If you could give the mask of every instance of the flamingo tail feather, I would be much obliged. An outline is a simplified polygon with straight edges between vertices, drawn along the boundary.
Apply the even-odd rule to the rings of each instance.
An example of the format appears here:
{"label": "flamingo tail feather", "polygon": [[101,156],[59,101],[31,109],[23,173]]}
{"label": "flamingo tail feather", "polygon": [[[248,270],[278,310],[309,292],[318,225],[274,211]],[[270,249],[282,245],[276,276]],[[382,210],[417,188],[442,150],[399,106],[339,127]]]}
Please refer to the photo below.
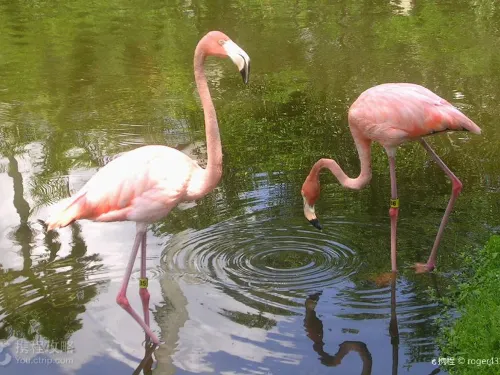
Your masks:
{"label": "flamingo tail feather", "polygon": [[49,231],[55,229],[64,227],[70,224],[77,219],[81,218],[82,209],[85,203],[84,196],[85,195],[81,195],[75,198],[70,198],[68,203],[64,205],[64,208],[54,213],[46,220],[47,228]]}

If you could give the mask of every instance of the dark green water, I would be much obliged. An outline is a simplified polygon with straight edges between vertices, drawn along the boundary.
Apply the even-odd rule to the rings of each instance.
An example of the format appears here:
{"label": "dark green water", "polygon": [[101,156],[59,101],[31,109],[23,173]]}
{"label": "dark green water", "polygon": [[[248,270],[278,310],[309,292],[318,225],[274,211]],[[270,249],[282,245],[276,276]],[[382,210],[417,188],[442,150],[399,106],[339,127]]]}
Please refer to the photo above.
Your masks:
{"label": "dark green water", "polygon": [[[166,342],[156,352],[158,367],[153,374],[294,374],[359,373],[386,374],[394,373],[429,374],[436,368],[430,362],[439,355],[435,342],[440,307],[429,300],[428,289],[444,293],[452,275],[462,267],[457,252],[475,252],[492,233],[500,231],[500,134],[498,130],[500,83],[500,6],[491,0],[463,1],[297,1],[293,2],[249,1],[86,1],[62,2],[1,0],[0,5],[0,333],[2,374],[132,374],[144,355],[142,330],[114,303],[135,233],[133,223],[78,223],[55,233],[47,233],[42,223],[54,203],[80,188],[112,155],[147,144],[166,144],[204,160],[204,128],[192,70],[193,49],[200,37],[213,28],[224,31],[250,55],[252,62],[250,85],[244,86],[234,66],[228,61],[210,60],[206,68],[219,119],[224,153],[224,176],[217,190],[195,204],[182,206],[148,233],[148,270],[154,331]],[[426,260],[451,190],[449,181],[418,144],[405,146],[398,152],[398,179],[401,204],[399,227],[399,276],[394,286],[376,284],[375,276],[390,270],[389,175],[386,155],[378,144],[373,151],[373,181],[361,192],[345,191],[325,172],[321,197],[316,209],[326,229],[316,232],[302,216],[300,187],[312,164],[321,157],[334,157],[350,176],[359,174],[359,163],[347,124],[347,108],[363,90],[377,83],[406,81],[424,85],[459,107],[483,129],[483,135],[441,134],[428,140],[465,185],[440,247],[436,274],[416,275],[404,265]],[[133,306],[140,308],[137,262],[128,295]],[[39,358],[58,360],[52,364],[32,363]]]}

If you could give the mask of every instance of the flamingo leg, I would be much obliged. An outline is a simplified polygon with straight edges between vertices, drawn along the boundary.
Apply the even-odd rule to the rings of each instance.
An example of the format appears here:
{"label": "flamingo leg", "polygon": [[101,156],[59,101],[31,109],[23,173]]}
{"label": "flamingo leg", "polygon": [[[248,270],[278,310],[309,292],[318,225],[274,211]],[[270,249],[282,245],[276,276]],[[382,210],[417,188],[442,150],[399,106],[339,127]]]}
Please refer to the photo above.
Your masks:
{"label": "flamingo leg", "polygon": [[[150,327],[150,319],[149,308],[150,294],[148,290],[148,280],[146,276],[146,242],[147,232],[144,232],[141,243],[141,259],[140,282],[140,287],[139,292],[142,303],[144,316],[144,321],[147,326]],[[149,337],[146,333],[146,342],[149,343]]]}
{"label": "flamingo leg", "polygon": [[391,150],[387,150],[388,155],[389,159],[390,175],[391,183],[391,197],[389,213],[391,221],[391,262],[392,272],[397,272],[397,223],[399,211],[399,202],[397,190],[396,173],[396,165],[394,152]]}
{"label": "flamingo leg", "polygon": [[130,305],[126,293],[128,286],[134,263],[137,256],[138,250],[140,245],[143,240],[146,233],[146,226],[138,223],[136,235],[134,243],[127,267],[120,290],[116,298],[116,302],[126,311],[130,314],[143,329],[146,333],[156,345],[159,345],[159,341],[155,334],[151,330],[144,320],[140,318],[140,317]]}
{"label": "flamingo leg", "polygon": [[416,264],[416,268],[417,272],[427,272],[431,271],[435,268],[437,255],[437,250],[450,215],[456,200],[461,192],[463,186],[461,182],[439,157],[426,141],[420,138],[420,142],[432,158],[451,180],[452,184],[452,193],[443,217],[431,251],[430,255],[426,264]]}

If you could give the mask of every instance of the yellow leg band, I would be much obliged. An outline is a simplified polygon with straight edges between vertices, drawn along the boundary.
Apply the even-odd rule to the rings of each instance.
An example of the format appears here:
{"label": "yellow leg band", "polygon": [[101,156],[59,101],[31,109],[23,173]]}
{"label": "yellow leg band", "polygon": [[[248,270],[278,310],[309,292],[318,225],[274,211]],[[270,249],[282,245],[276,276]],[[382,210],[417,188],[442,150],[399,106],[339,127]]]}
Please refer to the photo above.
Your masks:
{"label": "yellow leg band", "polygon": [[399,208],[399,198],[395,198],[397,199],[391,199],[390,202],[390,207],[393,208]]}
{"label": "yellow leg band", "polygon": [[139,281],[139,287],[142,289],[148,288],[148,279],[146,278],[140,278]]}

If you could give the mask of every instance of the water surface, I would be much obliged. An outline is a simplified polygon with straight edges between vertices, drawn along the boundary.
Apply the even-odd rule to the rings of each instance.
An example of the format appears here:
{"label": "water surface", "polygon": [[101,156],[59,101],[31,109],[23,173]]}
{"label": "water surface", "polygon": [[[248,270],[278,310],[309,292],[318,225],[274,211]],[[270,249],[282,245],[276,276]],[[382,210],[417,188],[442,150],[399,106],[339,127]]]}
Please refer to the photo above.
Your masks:
{"label": "water surface", "polygon": [[[0,0],[0,264],[0,360],[5,374],[132,374],[145,355],[143,332],[114,302],[134,238],[134,224],[80,222],[51,234],[42,223],[57,201],[75,192],[114,155],[147,144],[165,144],[179,149],[203,163],[206,156],[203,122],[192,71],[193,50],[200,37],[213,28],[222,30],[247,51],[252,60],[251,84],[245,87],[231,62],[212,59],[207,62],[207,72],[219,119],[224,153],[224,176],[218,188],[201,201],[181,206],[148,232],[148,271],[153,329],[165,343],[155,352],[158,374],[324,374],[334,372],[345,374],[429,374],[436,369],[430,362],[439,355],[435,340],[440,306],[432,302],[428,292],[442,294],[461,265],[457,253],[476,252],[491,234],[500,230],[499,114],[500,78],[500,8],[494,1],[349,1],[325,2],[199,1],[27,2]],[[373,146],[373,181],[360,192],[344,191],[330,174],[322,176],[322,196],[316,207],[325,229],[318,233],[302,216],[300,187],[312,164],[321,157],[334,157],[350,176],[359,174],[359,162],[347,124],[347,108],[363,90],[381,82],[421,83],[453,103],[483,128],[482,136],[460,133],[439,135],[428,140],[465,185],[440,246],[437,273],[418,276],[404,266],[426,260],[452,188],[448,180],[418,144],[402,146],[397,158],[400,201],[398,278],[382,280],[379,276],[390,270],[389,181],[387,158],[380,146]],[[128,293],[131,304],[140,310],[137,261]],[[24,363],[19,360],[50,359],[59,363]]]}

